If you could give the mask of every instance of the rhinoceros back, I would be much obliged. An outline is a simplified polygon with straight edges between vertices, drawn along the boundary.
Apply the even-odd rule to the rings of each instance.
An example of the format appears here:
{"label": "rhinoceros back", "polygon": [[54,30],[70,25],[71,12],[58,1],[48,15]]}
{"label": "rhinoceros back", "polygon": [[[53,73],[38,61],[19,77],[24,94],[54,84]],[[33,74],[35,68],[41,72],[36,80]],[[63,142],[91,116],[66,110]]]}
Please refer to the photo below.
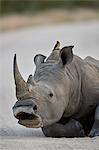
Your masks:
{"label": "rhinoceros back", "polygon": [[85,58],[84,61],[86,61],[88,64],[93,65],[98,69],[99,69],[99,60],[97,60],[89,56]]}

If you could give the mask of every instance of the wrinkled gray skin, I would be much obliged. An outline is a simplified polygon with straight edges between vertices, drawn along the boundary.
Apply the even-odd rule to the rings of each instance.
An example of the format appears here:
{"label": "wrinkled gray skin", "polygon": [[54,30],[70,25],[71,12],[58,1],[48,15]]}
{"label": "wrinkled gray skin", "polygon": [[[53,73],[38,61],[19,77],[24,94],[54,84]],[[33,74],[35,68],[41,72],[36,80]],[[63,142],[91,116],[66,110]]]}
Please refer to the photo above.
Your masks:
{"label": "wrinkled gray skin", "polygon": [[99,135],[99,77],[99,61],[94,59],[95,58],[89,57],[85,58],[84,60],[77,56],[73,55],[72,50],[74,46],[68,46],[60,49],[60,44],[61,43],[57,42],[50,56],[45,60],[46,57],[40,54],[35,56],[34,61],[36,66],[36,70],[34,76],[30,75],[26,83],[20,73],[17,64],[15,55],[14,60],[14,76],[16,87],[16,96],[18,100],[14,106],[13,109],[14,116],[19,120],[19,124],[27,127],[34,128],[42,127],[42,130],[45,136],[54,137],[79,137],[88,135],[91,136],[95,136]]}

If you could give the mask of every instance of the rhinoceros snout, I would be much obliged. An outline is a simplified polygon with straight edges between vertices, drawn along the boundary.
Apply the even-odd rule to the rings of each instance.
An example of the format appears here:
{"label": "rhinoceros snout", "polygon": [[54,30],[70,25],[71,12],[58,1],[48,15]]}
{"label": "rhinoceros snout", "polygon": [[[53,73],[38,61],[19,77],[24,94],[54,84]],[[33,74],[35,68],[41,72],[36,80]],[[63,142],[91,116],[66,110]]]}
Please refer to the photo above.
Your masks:
{"label": "rhinoceros snout", "polygon": [[20,100],[18,101],[17,101],[13,107],[13,112],[14,116],[18,119],[20,119],[24,118],[25,119],[26,118],[27,120],[28,114],[32,115],[36,113],[37,109],[37,105],[31,100]]}
{"label": "rhinoceros snout", "polygon": [[24,127],[34,128],[38,128],[43,126],[43,123],[41,118],[37,113],[37,106],[33,100],[29,99],[27,100],[21,100],[17,101],[15,105],[13,107],[13,113],[16,119],[18,119],[18,123],[21,125],[26,126]]}

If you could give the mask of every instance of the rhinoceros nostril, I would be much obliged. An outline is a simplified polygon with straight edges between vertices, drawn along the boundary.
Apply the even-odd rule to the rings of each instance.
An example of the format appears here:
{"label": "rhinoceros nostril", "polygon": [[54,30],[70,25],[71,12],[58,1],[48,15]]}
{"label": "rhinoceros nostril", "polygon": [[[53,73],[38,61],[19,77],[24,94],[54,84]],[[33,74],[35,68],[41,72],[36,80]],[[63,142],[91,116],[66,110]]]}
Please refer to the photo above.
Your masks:
{"label": "rhinoceros nostril", "polygon": [[37,106],[35,104],[33,107],[34,112],[35,111],[37,110]]}

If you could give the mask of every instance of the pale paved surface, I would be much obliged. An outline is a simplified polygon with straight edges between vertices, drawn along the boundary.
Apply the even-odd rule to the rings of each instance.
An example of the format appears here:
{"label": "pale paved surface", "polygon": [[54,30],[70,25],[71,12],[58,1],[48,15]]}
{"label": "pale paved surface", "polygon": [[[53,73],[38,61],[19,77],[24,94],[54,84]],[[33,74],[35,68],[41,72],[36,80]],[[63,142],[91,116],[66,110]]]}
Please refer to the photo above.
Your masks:
{"label": "pale paved surface", "polygon": [[1,149],[2,150],[61,150],[59,149],[64,150],[99,150],[99,138],[95,138],[91,139],[87,138],[74,138],[70,139],[62,138],[59,139],[55,138],[52,139],[52,138],[33,137],[34,138],[26,137],[13,137],[15,138],[11,137],[7,137],[6,139],[6,137],[0,141]]}
{"label": "pale paved surface", "polygon": [[63,46],[74,44],[75,45],[74,52],[75,53],[83,58],[89,55],[99,59],[99,22],[86,22],[88,23],[70,24],[64,24],[56,26],[51,26],[49,27],[45,26],[41,27],[29,28],[24,29],[5,33],[0,33],[0,150],[53,150],[57,149],[66,150],[99,150],[99,137],[91,138],[70,138],[72,139],[65,138],[55,139],[49,138],[45,138],[42,133],[40,129],[39,130],[35,129],[28,129],[21,126],[17,124],[17,120],[13,116],[12,111],[12,107],[16,100],[15,95],[13,75],[12,66],[14,53],[17,53],[18,62],[21,72],[26,80],[30,73],[33,73],[35,68],[33,62],[33,58],[35,54],[40,53],[47,55],[50,53],[53,48],[54,43],[59,39]]}

